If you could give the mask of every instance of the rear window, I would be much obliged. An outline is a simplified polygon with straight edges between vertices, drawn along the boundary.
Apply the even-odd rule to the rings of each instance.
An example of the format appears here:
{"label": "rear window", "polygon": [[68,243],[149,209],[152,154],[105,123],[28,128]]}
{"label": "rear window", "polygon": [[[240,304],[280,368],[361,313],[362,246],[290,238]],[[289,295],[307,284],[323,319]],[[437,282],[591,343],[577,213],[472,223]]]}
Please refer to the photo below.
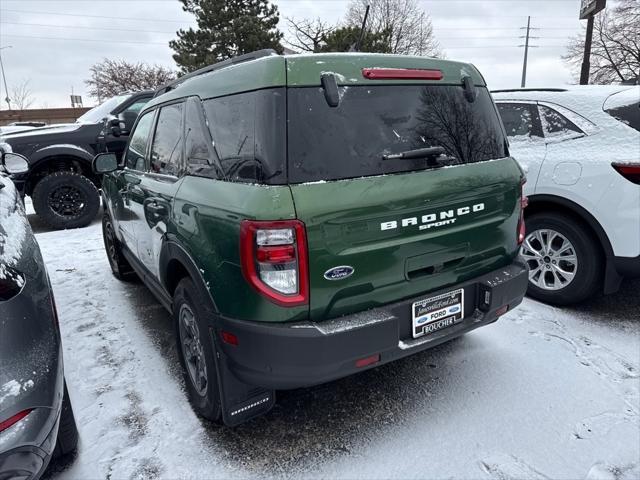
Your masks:
{"label": "rear window", "polygon": [[429,167],[427,159],[400,160],[384,160],[382,156],[421,148],[441,146],[452,159],[448,164],[463,164],[507,157],[501,124],[490,96],[486,88],[476,86],[477,96],[474,103],[467,102],[462,86],[387,85],[373,86],[341,87],[341,102],[337,108],[330,108],[320,87],[292,88],[288,89],[288,146],[289,182],[294,183],[341,179],[421,170]]}
{"label": "rear window", "polygon": [[640,132],[640,87],[637,88],[632,88],[610,96],[604,104],[604,111],[613,117]]}

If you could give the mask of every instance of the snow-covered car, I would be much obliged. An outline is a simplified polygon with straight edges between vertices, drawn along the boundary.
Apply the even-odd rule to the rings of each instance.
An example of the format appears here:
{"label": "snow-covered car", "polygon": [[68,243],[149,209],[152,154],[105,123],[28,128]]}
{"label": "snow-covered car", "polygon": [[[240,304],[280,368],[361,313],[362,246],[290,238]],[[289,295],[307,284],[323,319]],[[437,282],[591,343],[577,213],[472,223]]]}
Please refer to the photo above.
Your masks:
{"label": "snow-covered car", "polygon": [[606,294],[617,291],[623,278],[640,276],[640,87],[636,86],[575,86],[561,89],[527,89],[494,91],[493,95],[509,138],[511,153],[521,164],[527,175],[525,191],[529,198],[529,207],[525,210],[527,233],[521,254],[530,266],[528,294],[536,299],[558,305],[577,303],[600,291]]}
{"label": "snow-covered car", "polygon": [[76,450],[78,435],[71,404],[64,380],[61,341],[55,305],[49,280],[39,249],[26,217],[20,196],[6,173],[20,173],[28,168],[25,158],[13,153],[3,153],[0,164],[0,480],[13,479],[38,479],[46,468],[52,456],[64,455]]}

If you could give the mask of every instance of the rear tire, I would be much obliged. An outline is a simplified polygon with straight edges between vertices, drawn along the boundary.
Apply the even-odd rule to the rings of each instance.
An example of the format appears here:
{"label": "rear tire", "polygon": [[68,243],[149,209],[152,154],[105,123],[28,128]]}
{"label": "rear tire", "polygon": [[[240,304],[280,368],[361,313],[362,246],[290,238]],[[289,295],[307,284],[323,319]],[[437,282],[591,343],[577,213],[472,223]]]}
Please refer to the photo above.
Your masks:
{"label": "rear tire", "polygon": [[221,423],[221,405],[215,358],[215,352],[209,322],[215,316],[210,299],[206,298],[194,284],[190,278],[183,278],[178,284],[174,293],[173,312],[175,323],[178,352],[183,369],[185,383],[189,399],[194,409],[200,416],[217,423]]}
{"label": "rear tire", "polygon": [[79,436],[70,399],[65,380],[64,387],[64,394],[57,439],[53,454],[53,458],[58,458],[73,453],[77,447]]}
{"label": "rear tire", "polygon": [[55,229],[67,229],[84,227],[90,223],[97,215],[100,205],[100,198],[98,190],[91,180],[80,174],[69,171],[59,171],[46,176],[37,183],[32,196],[34,209],[37,214],[46,224]]}
{"label": "rear tire", "polygon": [[603,257],[598,240],[586,225],[565,214],[551,213],[536,213],[526,219],[527,235],[521,251],[522,257],[528,264],[530,269],[527,295],[546,303],[560,306],[578,303],[592,296],[600,286],[604,266]]}
{"label": "rear tire", "polygon": [[122,281],[127,280],[135,275],[131,266],[122,253],[122,247],[116,236],[112,221],[110,215],[105,211],[102,220],[103,239],[106,252],[110,267],[115,278]]}

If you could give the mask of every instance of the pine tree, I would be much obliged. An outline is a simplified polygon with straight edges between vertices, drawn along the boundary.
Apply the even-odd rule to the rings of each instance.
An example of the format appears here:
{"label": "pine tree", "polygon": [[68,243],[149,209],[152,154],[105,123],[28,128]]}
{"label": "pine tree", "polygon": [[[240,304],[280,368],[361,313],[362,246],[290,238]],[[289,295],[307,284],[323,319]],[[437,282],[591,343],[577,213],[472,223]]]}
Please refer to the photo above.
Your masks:
{"label": "pine tree", "polygon": [[[321,52],[348,52],[355,46],[361,34],[361,28],[352,26],[338,27],[324,37],[325,44],[318,50]],[[362,52],[387,53],[391,53],[388,43],[389,34],[385,31],[379,32],[374,32],[366,31],[359,49]]]}
{"label": "pine tree", "polygon": [[178,39],[170,41],[169,46],[176,52],[172,57],[181,69],[181,73],[186,73],[211,64],[239,55],[266,48],[272,48],[281,54],[282,48],[280,41],[283,35],[277,28],[279,17],[278,9],[267,0],[181,0],[183,10],[195,15],[198,28],[185,30],[181,29],[177,32]]}

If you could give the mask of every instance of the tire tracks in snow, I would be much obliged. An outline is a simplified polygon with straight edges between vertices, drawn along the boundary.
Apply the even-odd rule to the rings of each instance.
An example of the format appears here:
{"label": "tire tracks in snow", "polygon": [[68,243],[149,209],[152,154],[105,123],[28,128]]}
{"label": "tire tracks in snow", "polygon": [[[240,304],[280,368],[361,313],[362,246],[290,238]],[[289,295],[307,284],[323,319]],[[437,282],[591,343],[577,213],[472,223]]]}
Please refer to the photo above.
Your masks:
{"label": "tire tracks in snow", "polygon": [[144,289],[142,284],[134,282],[119,282],[112,277],[105,254],[98,246],[102,243],[100,225],[96,224],[81,230],[39,234],[40,244],[48,266],[59,310],[65,357],[65,370],[80,432],[80,450],[74,464],[54,468],[50,475],[59,474],[59,478],[153,479],[163,477],[227,477],[233,474],[233,469],[220,464],[224,457],[206,442],[206,435],[201,422],[193,413],[179,383],[170,375],[167,363],[145,329],[145,318],[156,317],[162,319],[161,308]]}
{"label": "tire tracks in snow", "polygon": [[[582,439],[596,435],[605,434],[622,421],[637,425],[640,420],[640,391],[639,387],[640,371],[640,366],[618,353],[598,343],[584,335],[575,336],[570,333],[560,317],[565,314],[556,308],[549,306],[550,318],[538,317],[536,322],[530,323],[539,325],[541,320],[550,327],[546,330],[529,330],[530,336],[539,337],[547,341],[559,342],[567,346],[573,353],[581,365],[587,367],[605,382],[625,403],[624,411],[618,412],[606,411],[585,419],[577,424],[573,436],[577,439]],[[516,317],[515,323],[523,323],[529,312],[525,310]]]}
{"label": "tire tracks in snow", "polygon": [[[583,419],[576,424],[572,435],[574,439],[579,441],[596,436],[604,436],[620,424],[627,423],[636,427],[640,421],[640,367],[622,355],[598,343],[584,335],[573,335],[562,320],[563,312],[553,307],[540,305],[549,312],[549,316],[535,316],[524,306],[512,317],[507,317],[516,325],[547,327],[528,330],[529,335],[551,342],[557,342],[567,347],[581,365],[588,368],[604,382],[624,403],[623,411],[605,411]],[[514,455],[498,453],[486,456],[479,464],[480,469],[494,480],[514,480],[525,479],[545,480],[550,478]],[[634,462],[623,466],[610,465],[597,460],[586,473],[585,480],[617,480],[635,477],[640,470],[639,464]]]}

